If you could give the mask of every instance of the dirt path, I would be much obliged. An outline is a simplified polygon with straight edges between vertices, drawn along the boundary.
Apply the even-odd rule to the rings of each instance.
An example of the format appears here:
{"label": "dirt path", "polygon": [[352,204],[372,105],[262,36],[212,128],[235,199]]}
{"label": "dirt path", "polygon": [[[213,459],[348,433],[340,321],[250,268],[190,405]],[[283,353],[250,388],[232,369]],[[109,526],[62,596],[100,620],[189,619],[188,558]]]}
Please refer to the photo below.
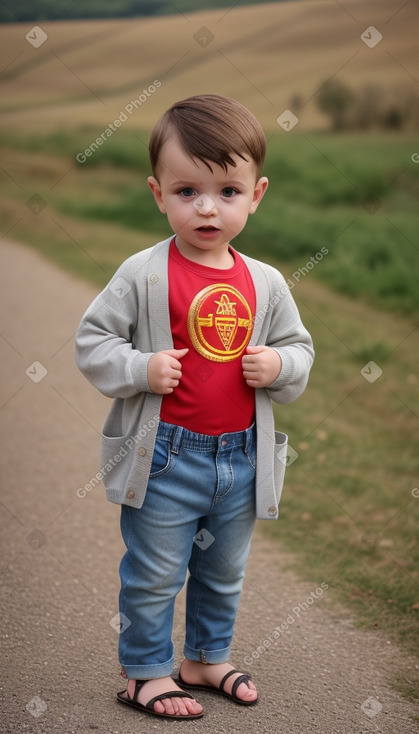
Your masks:
{"label": "dirt path", "polygon": [[[117,613],[118,565],[122,551],[118,507],[106,502],[100,485],[81,498],[75,493],[98,472],[99,430],[110,402],[90,387],[74,365],[74,334],[81,316],[97,291],[51,265],[32,251],[16,244],[0,245],[3,306],[0,331],[2,346],[0,397],[2,432],[2,619],[4,632],[2,730],[7,732],[141,734],[178,725],[168,721],[156,720],[115,704],[115,691],[123,689],[117,662],[117,634],[109,623]],[[407,734],[418,730],[412,718],[415,706],[392,689],[388,682],[398,670],[414,664],[380,634],[361,633],[321,587],[322,577],[305,584],[286,569],[287,558],[280,546],[263,538],[260,524],[255,535],[233,645],[233,664],[251,671],[260,689],[260,704],[250,711],[204,693],[200,698],[207,712],[203,720],[183,724],[188,730],[214,733],[283,734]],[[175,641],[179,663],[182,645],[183,599],[181,594],[176,617]]]}

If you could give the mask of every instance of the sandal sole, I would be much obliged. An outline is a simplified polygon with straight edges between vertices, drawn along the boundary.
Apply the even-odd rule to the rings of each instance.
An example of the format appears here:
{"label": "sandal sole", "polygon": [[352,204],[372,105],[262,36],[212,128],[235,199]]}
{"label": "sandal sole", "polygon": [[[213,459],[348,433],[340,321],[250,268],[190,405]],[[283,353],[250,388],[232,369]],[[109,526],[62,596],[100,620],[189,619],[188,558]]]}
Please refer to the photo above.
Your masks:
{"label": "sandal sole", "polygon": [[258,698],[252,701],[246,701],[242,700],[235,696],[212,686],[201,684],[188,684],[184,682],[182,678],[178,678],[174,680],[180,688],[190,689],[213,693],[227,698],[235,703],[239,705],[250,706],[256,705],[258,702]]}
{"label": "sandal sole", "polygon": [[180,715],[174,714],[161,713],[154,710],[143,705],[138,702],[131,700],[121,695],[127,691],[122,691],[117,694],[117,701],[124,704],[136,709],[142,712],[156,717],[180,720],[193,719],[198,719],[203,717],[203,711],[199,714]]}

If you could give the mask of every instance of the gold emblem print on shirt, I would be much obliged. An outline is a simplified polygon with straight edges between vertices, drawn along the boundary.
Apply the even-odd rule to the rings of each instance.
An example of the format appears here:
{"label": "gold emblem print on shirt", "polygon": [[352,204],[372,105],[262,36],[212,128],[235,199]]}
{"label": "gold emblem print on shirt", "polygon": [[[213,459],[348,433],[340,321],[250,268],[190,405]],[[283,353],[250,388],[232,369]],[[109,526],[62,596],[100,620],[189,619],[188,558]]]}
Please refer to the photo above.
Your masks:
{"label": "gold emblem print on shirt", "polygon": [[187,326],[189,335],[194,347],[199,354],[209,360],[220,362],[231,361],[241,356],[249,342],[252,330],[252,313],[246,300],[236,288],[227,284],[219,283],[204,288],[194,298],[189,309]]}

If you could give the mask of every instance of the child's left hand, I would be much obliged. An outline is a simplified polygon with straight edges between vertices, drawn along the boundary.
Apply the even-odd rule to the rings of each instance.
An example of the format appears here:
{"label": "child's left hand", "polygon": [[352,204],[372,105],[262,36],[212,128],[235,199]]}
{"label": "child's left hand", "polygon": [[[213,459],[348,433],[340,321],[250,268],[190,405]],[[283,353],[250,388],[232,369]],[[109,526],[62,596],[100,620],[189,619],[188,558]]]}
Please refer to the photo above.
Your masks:
{"label": "child's left hand", "polygon": [[247,347],[246,352],[242,359],[243,376],[249,386],[255,388],[265,387],[271,384],[280,374],[282,367],[282,360],[278,353],[270,347],[262,345]]}

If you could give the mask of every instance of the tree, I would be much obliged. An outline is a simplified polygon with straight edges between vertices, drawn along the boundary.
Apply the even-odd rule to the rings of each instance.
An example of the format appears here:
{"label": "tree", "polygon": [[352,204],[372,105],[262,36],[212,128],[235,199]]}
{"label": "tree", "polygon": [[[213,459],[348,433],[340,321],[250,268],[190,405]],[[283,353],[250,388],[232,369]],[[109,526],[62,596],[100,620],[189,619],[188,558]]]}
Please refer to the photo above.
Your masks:
{"label": "tree", "polygon": [[355,98],[352,90],[340,81],[332,79],[325,82],[321,87],[317,95],[316,103],[320,111],[330,116],[332,123],[332,129],[336,131],[344,129],[347,125],[347,114],[354,102]]}

